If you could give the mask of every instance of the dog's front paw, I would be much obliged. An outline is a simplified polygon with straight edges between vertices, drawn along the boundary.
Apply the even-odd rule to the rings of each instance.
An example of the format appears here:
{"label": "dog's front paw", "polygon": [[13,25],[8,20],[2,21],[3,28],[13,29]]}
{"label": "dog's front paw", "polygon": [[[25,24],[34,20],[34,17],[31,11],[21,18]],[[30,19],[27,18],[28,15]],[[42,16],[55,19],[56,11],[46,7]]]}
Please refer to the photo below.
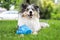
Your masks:
{"label": "dog's front paw", "polygon": [[33,35],[37,35],[38,33],[37,32],[33,32]]}

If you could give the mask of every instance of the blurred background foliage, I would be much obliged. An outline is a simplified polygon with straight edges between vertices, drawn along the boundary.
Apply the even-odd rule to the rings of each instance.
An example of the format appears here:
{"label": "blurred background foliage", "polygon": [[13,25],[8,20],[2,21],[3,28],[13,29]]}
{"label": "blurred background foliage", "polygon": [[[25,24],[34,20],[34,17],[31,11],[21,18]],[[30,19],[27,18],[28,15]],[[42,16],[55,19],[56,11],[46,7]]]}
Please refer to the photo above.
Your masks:
{"label": "blurred background foliage", "polygon": [[[40,10],[40,18],[43,19],[60,19],[60,3],[56,4],[54,1],[56,0],[30,0],[31,4],[34,4],[39,6]],[[22,2],[24,5],[26,2],[26,0],[0,0],[0,7],[3,7],[7,9],[8,11],[9,9],[11,4],[14,5],[15,5],[15,9],[17,10],[21,10],[21,6]]]}
{"label": "blurred background foliage", "polygon": [[50,19],[51,17],[51,12],[52,14],[54,7],[55,9],[55,3],[54,5],[53,1],[49,0],[39,0],[37,3],[37,4],[40,8],[40,15],[42,19]]}
{"label": "blurred background foliage", "polygon": [[0,0],[0,7],[3,7],[7,9],[8,11],[10,7],[10,5],[15,5],[15,9],[19,9],[21,4],[22,4],[24,0]]}

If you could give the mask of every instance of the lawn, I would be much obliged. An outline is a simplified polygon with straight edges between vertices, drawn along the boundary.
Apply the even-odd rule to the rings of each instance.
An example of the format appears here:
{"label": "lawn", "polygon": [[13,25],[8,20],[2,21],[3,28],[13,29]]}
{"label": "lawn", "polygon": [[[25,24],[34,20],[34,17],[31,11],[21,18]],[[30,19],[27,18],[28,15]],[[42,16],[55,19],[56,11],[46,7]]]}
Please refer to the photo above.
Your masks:
{"label": "lawn", "polygon": [[18,36],[15,32],[16,32],[17,25],[17,21],[13,20],[3,20],[1,21],[0,19],[0,40],[60,40],[60,20],[43,20],[44,22],[48,22],[50,26],[49,28],[42,28],[38,33],[38,35],[34,35],[30,34],[28,35],[24,35],[26,36],[22,38],[22,36],[21,38],[19,34]]}

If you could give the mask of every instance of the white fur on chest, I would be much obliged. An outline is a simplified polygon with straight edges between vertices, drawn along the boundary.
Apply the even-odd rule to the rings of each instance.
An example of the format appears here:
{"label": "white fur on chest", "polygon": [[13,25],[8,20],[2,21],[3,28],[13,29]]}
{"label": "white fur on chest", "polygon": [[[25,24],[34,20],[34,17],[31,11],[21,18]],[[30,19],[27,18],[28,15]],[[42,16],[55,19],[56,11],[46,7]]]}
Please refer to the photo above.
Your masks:
{"label": "white fur on chest", "polygon": [[40,26],[39,19],[37,18],[32,18],[30,19],[22,17],[19,17],[18,22],[18,26],[24,25],[24,24],[28,26],[32,31],[38,31],[41,27]]}

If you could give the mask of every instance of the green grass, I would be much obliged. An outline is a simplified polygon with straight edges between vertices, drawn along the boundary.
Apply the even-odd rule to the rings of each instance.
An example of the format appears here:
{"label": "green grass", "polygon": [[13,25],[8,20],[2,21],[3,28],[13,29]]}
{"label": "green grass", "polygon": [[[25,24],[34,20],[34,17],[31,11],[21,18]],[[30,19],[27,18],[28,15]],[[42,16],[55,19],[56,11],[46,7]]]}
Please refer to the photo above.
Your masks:
{"label": "green grass", "polygon": [[16,32],[17,25],[17,21],[13,20],[4,20],[0,21],[0,40],[60,40],[60,20],[43,20],[44,22],[48,22],[50,26],[49,28],[42,28],[38,33],[38,35],[31,35],[33,34],[25,35],[22,39],[22,36],[21,38],[19,34],[18,36],[15,32]]}

